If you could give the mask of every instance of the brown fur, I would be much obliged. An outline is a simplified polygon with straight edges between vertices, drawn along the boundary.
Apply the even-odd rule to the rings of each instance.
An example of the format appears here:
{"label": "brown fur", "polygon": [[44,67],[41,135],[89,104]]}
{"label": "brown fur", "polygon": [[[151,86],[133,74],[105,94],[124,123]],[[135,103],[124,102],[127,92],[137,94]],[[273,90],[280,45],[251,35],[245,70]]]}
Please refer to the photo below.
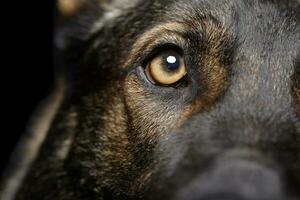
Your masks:
{"label": "brown fur", "polygon": [[[286,51],[296,36],[292,31],[287,31],[280,25],[283,21],[288,22],[276,8],[265,4],[264,1],[215,1],[134,1],[126,0],[101,1],[93,0],[87,9],[80,12],[83,7],[68,10],[61,5],[60,9],[65,16],[77,15],[74,19],[59,26],[57,43],[68,85],[65,99],[30,171],[18,195],[18,199],[58,199],[62,200],[95,199],[152,199],[172,199],[178,192],[178,188],[189,188],[188,182],[196,182],[202,190],[206,182],[212,185],[207,190],[213,192],[223,189],[223,181],[196,179],[201,175],[214,175],[222,166],[223,158],[219,167],[205,159],[218,160],[232,148],[243,147],[247,151],[255,148],[255,152],[266,149],[266,157],[271,154],[279,157],[278,162],[293,164],[300,161],[287,162],[298,157],[297,144],[293,143],[299,131],[296,126],[298,121],[289,102],[292,98],[285,86],[291,87],[286,74],[292,74],[291,63],[292,52],[288,52],[289,56],[284,56]],[[181,50],[186,63],[187,75],[178,85],[163,86],[150,83],[145,74],[145,66],[157,51],[157,47],[165,48],[166,44]],[[298,75],[294,75],[293,95],[295,103],[300,107],[300,89],[298,81]],[[286,156],[284,150],[273,148],[277,145],[289,147],[293,153]],[[240,166],[233,160],[233,165],[245,172],[244,165]],[[268,171],[258,158],[258,165],[262,165],[262,172]],[[286,167],[294,174],[298,167]],[[284,59],[276,59],[276,51]],[[205,164],[211,164],[211,168],[203,169]],[[243,176],[237,177],[242,186]],[[164,194],[155,194],[150,191],[159,191]],[[260,19],[249,25],[259,15]],[[227,175],[235,170],[225,170]],[[240,188],[233,194],[244,190]],[[238,156],[237,160],[246,161]],[[284,40],[290,33],[290,39]],[[270,99],[275,101],[269,105]],[[269,177],[265,181],[274,180]],[[292,134],[283,134],[288,131]]]}

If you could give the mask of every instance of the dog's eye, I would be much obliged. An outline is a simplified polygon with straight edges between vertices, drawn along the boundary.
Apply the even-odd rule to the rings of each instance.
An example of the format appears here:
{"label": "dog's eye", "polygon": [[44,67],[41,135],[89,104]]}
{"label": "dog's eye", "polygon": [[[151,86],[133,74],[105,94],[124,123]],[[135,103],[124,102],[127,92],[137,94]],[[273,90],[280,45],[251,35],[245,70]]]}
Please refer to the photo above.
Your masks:
{"label": "dog's eye", "polygon": [[180,54],[175,51],[169,50],[170,51],[165,51],[159,54],[155,57],[147,64],[146,69],[146,73],[149,79],[156,84],[165,85],[170,85],[174,84],[178,82],[185,77],[187,73],[186,70],[185,63],[183,58]]}

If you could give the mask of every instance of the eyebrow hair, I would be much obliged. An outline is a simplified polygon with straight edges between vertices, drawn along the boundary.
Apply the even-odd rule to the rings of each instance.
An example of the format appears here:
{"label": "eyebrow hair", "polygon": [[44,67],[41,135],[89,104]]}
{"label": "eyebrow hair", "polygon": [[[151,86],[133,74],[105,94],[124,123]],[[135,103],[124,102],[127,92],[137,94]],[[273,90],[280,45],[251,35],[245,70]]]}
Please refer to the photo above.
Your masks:
{"label": "eyebrow hair", "polygon": [[167,40],[167,38],[171,38],[174,40],[179,41],[179,42],[183,40],[182,36],[179,34],[182,32],[187,28],[187,25],[181,23],[173,22],[168,22],[170,23],[165,23],[157,25],[152,28],[139,36],[136,41],[132,46],[130,52],[128,56],[129,57],[128,62],[124,62],[124,66],[128,66],[128,63],[135,58],[139,56],[136,56],[140,53],[141,49],[146,49],[152,46],[158,41]]}
{"label": "eyebrow hair", "polygon": [[168,23],[160,24],[154,27],[140,36],[137,40],[137,42],[133,45],[133,49],[136,46],[141,46],[139,45],[146,42],[144,41],[147,41],[156,36],[160,33],[169,32],[182,32],[186,27],[187,26],[181,23],[173,22]]}

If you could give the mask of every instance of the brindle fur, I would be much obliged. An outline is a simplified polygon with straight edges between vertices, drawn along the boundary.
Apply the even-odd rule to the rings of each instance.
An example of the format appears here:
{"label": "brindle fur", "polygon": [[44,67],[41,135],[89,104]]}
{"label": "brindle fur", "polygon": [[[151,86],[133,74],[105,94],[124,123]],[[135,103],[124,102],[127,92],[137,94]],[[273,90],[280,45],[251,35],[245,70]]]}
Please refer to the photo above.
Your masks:
{"label": "brindle fur", "polygon": [[[49,131],[36,159],[33,163],[15,199],[47,200],[112,199],[195,199],[196,194],[190,191],[190,187],[185,188],[199,174],[206,174],[215,158],[233,149],[249,152],[250,158],[279,171],[283,185],[274,193],[278,199],[300,199],[300,121],[299,117],[300,97],[299,75],[300,35],[300,2],[296,0],[160,0],[145,0],[129,1],[122,10],[122,0],[102,1],[91,0],[72,17],[58,19],[56,40],[60,75],[63,75],[67,87],[64,100]],[[180,45],[183,49],[189,76],[184,85],[177,88],[154,86],[145,80],[140,67],[147,61],[147,57],[154,47],[166,42]],[[259,198],[249,198],[249,200],[271,198],[269,195]],[[217,187],[210,187],[204,192],[213,191]],[[231,180],[223,180],[225,184]]]}

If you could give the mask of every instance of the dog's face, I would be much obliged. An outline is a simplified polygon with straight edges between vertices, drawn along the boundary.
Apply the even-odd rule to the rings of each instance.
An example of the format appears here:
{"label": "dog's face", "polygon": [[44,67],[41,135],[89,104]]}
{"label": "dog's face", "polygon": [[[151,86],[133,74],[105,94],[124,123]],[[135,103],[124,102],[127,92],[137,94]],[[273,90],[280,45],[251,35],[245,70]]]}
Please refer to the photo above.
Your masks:
{"label": "dog's face", "polygon": [[74,185],[79,185],[77,192],[101,199],[126,199],[219,200],[278,200],[299,198],[300,184],[300,67],[299,63],[300,47],[300,28],[299,1],[197,0],[181,0],[123,1],[109,2],[90,2],[79,12],[77,16],[67,20],[66,25],[58,30],[58,43],[61,48],[69,79],[69,97],[64,103],[77,114],[72,142],[64,161],[64,168],[74,179]]}

